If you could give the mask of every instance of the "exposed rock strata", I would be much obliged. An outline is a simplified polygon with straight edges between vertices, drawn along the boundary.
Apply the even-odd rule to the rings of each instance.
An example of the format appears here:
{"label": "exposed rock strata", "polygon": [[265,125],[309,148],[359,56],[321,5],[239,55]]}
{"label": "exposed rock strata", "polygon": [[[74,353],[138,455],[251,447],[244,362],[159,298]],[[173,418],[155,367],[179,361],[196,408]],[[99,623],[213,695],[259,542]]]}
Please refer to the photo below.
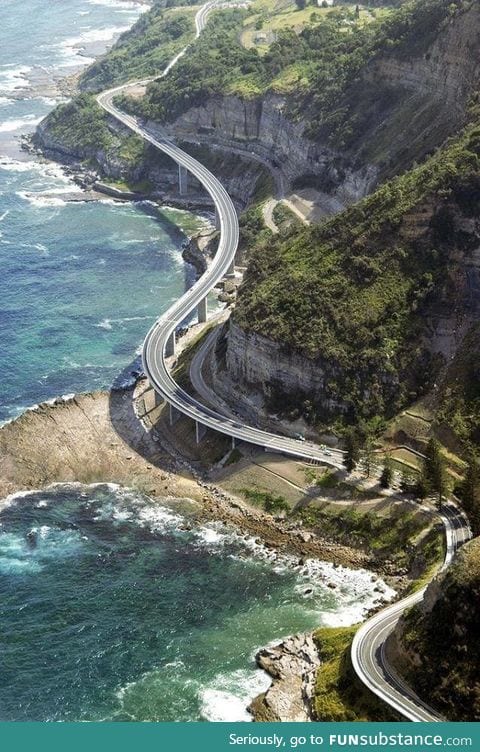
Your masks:
{"label": "exposed rock strata", "polygon": [[327,194],[336,198],[340,205],[346,205],[366,195],[374,187],[377,177],[377,169],[372,165],[364,165],[353,169],[349,157],[323,143],[317,143],[305,136],[306,121],[296,122],[286,116],[287,100],[277,95],[268,94],[261,98],[247,101],[234,96],[214,97],[207,101],[204,106],[190,109],[167,128],[178,139],[214,146],[225,151],[241,152],[264,161],[278,174],[284,189],[301,177],[315,175],[316,185]]}
{"label": "exposed rock strata", "polygon": [[197,234],[188,240],[182,251],[183,260],[195,267],[198,276],[200,276],[206,271],[209,261],[215,254],[218,243],[218,235],[215,230],[209,229]]}

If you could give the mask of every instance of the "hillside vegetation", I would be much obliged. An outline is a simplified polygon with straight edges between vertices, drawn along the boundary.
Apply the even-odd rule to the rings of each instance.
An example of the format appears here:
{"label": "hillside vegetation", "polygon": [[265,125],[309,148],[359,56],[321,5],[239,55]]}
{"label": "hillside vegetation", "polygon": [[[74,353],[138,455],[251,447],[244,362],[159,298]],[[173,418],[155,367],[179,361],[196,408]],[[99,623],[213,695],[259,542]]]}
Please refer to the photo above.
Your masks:
{"label": "hillside vegetation", "polygon": [[446,313],[455,303],[451,272],[455,268],[454,255],[458,252],[468,255],[477,244],[476,228],[466,233],[466,222],[476,211],[469,198],[480,187],[480,127],[472,126],[420,166],[384,185],[369,197],[321,226],[293,232],[257,245],[253,250],[234,314],[234,320],[246,332],[261,334],[311,358],[332,363],[338,375],[332,375],[321,400],[348,395],[350,420],[380,414],[388,416],[426,391],[433,382],[443,362],[432,355],[422,335],[426,333],[426,315],[442,302]]}
{"label": "hillside vegetation", "polygon": [[403,670],[407,670],[409,680],[420,696],[425,698],[451,721],[480,721],[480,643],[478,639],[478,625],[480,621],[480,539],[476,538],[461,549],[454,562],[447,571],[429,586],[425,600],[421,605],[413,608],[404,619],[397,637],[400,646]]}
{"label": "hillside vegetation", "polygon": [[[123,82],[159,75],[177,52],[192,40],[195,32],[194,19],[196,8],[175,8],[165,9],[162,3],[156,2],[150,10],[143,14],[130,30],[124,33],[111,50],[86,69],[80,80],[80,88],[85,91],[99,91]],[[189,6],[188,1],[181,4]]]}
{"label": "hillside vegetation", "polygon": [[[426,48],[453,18],[471,7],[471,0],[410,0],[376,21],[366,24],[357,19],[353,8],[340,6],[325,14],[312,13],[308,24],[298,36],[292,28],[279,29],[275,40],[261,56],[256,49],[245,49],[241,43],[241,31],[249,12],[237,10],[215,14],[215,22],[209,25],[188,56],[180,60],[167,78],[152,82],[142,103],[130,102],[129,106],[145,116],[161,122],[170,122],[191,107],[203,104],[207,98],[231,94],[246,98],[256,97],[269,92],[288,95],[287,111],[291,118],[307,117],[309,124],[306,134],[315,139],[327,138],[342,148],[348,147],[361,123],[349,102],[355,96],[355,87],[362,70],[380,54],[391,54],[408,59]],[[376,88],[377,98],[391,98],[393,92]],[[364,109],[366,115],[372,108],[368,100]]]}
{"label": "hillside vegetation", "polygon": [[112,128],[107,114],[96,102],[94,93],[127,81],[159,75],[171,59],[193,39],[195,31],[194,18],[197,9],[186,0],[181,7],[165,7],[164,2],[155,2],[151,9],[144,13],[129,31],[123,33],[112,49],[85,70],[79,81],[80,93],[73,97],[71,101],[58,105],[42,123],[34,140],[39,145],[48,150],[88,161],[102,171],[105,169],[105,161],[118,164],[122,173],[142,173],[142,164],[147,158],[152,159],[151,152],[137,136]]}
{"label": "hillside vegetation", "polygon": [[317,671],[312,706],[315,719],[321,722],[395,721],[397,718],[389,706],[382,702],[362,684],[354,672],[350,655],[352,639],[359,626],[355,625],[351,627],[321,628],[314,632],[314,637],[322,663]]}

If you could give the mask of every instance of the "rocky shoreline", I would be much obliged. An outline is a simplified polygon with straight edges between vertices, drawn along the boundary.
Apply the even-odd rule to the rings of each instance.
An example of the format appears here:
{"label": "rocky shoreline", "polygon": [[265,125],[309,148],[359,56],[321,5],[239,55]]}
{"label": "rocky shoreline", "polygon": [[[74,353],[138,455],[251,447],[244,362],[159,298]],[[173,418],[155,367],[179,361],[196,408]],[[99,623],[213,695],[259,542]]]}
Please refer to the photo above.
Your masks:
{"label": "rocky shoreline", "polygon": [[256,697],[248,708],[256,722],[280,721],[285,722],[305,722],[315,720],[312,710],[316,671],[321,664],[318,650],[311,632],[291,636],[274,646],[263,648],[256,655],[257,664],[271,676],[273,682],[266,692]]}
{"label": "rocky shoreline", "polygon": [[[200,521],[216,521],[233,527],[261,543],[275,555],[290,554],[300,567],[308,559],[320,559],[356,569],[372,567],[372,560],[362,552],[312,536],[284,520],[280,520],[249,506],[198,475],[189,465],[172,451],[167,437],[145,429],[135,410],[135,397],[139,395],[132,387],[63,397],[37,406],[0,428],[0,499],[21,492],[45,488],[56,483],[114,483],[133,488],[155,499],[190,499],[197,503],[198,513],[194,516]],[[318,657],[311,635],[297,636],[283,640],[280,645],[262,649],[257,656],[258,664],[272,676],[273,683],[266,693],[253,701],[250,709],[256,720],[309,720],[311,694]],[[376,606],[383,601],[380,593]]]}

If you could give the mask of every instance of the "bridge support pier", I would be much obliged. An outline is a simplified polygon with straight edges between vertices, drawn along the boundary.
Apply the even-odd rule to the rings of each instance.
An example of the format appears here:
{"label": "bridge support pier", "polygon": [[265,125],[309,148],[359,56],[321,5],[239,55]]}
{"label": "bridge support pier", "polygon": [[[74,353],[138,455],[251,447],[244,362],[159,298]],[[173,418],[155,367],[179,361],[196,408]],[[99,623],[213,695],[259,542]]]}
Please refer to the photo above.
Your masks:
{"label": "bridge support pier", "polygon": [[215,205],[215,228],[216,230],[220,230],[221,228],[221,224],[219,215],[217,207]]}
{"label": "bridge support pier", "polygon": [[199,303],[197,307],[198,323],[205,323],[208,318],[208,300],[206,295]]}
{"label": "bridge support pier", "polygon": [[207,430],[206,426],[205,426],[197,421],[195,421],[196,435],[196,440],[197,446],[201,441],[205,435]]}
{"label": "bridge support pier", "polygon": [[163,404],[163,399],[159,393],[152,387],[154,394],[154,403],[155,409]]}
{"label": "bridge support pier", "polygon": [[235,275],[235,263],[233,259],[229,267],[228,268],[226,275],[228,277],[234,277]]}
{"label": "bridge support pier", "polygon": [[233,451],[236,447],[236,441],[235,437],[232,436],[231,439],[231,447]]}
{"label": "bridge support pier", "polygon": [[172,426],[177,422],[180,417],[181,414],[173,405],[169,404],[169,420],[170,426]]}
{"label": "bridge support pier", "polygon": [[172,332],[168,339],[165,350],[165,356],[168,357],[174,356],[176,351],[176,337],[175,332],[176,331]]}
{"label": "bridge support pier", "polygon": [[179,164],[178,168],[179,184],[179,194],[182,196],[187,194],[188,190],[188,173],[187,169],[183,166]]}

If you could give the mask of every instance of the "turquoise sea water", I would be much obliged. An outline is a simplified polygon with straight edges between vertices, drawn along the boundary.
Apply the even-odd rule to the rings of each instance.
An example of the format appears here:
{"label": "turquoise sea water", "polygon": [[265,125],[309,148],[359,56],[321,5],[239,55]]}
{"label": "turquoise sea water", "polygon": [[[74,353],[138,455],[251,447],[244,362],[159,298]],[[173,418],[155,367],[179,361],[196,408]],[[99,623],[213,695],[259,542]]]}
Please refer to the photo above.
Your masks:
{"label": "turquoise sea water", "polygon": [[249,699],[270,683],[253,665],[255,649],[285,635],[319,625],[356,621],[375,597],[371,575],[317,563],[296,567],[286,558],[273,559],[271,553],[251,539],[214,525],[197,525],[187,504],[160,505],[135,493],[106,486],[89,487],[66,486],[13,499],[0,515],[0,720],[249,720],[245,708]]}
{"label": "turquoise sea water", "polygon": [[159,209],[152,205],[125,205],[109,201],[90,203],[65,201],[78,190],[58,166],[31,161],[19,149],[18,136],[29,131],[54,105],[54,101],[39,95],[39,80],[42,92],[52,78],[71,73],[114,34],[128,27],[139,14],[140,5],[120,0],[28,0],[20,3],[15,0],[2,0],[0,7],[0,259],[1,277],[0,322],[0,361],[2,365],[2,386],[0,394],[0,422],[19,414],[25,407],[61,394],[109,386],[118,373],[133,360],[145,333],[158,315],[192,282],[192,272],[181,261],[181,245],[186,236],[177,223],[193,227],[192,215]]}
{"label": "turquoise sea water", "polygon": [[[371,575],[315,564],[295,568],[289,560],[276,560],[262,547],[225,529],[197,524],[188,505],[162,505],[116,487],[62,486],[0,502],[0,720],[247,720],[246,702],[270,683],[253,665],[254,650],[270,641],[320,623],[352,623],[376,597]],[[38,94],[38,81],[69,73],[85,60],[139,15],[139,5],[121,0],[1,0],[0,5],[0,359],[3,379],[0,388],[0,422],[18,416],[26,407],[61,394],[106,387],[129,367],[151,322],[193,281],[179,254],[185,234],[178,225],[192,226],[192,217],[175,211],[160,211],[151,204],[128,205],[111,202],[75,203],[65,200],[76,188],[57,166],[30,161],[19,149],[17,136],[32,129],[56,102]]]}

